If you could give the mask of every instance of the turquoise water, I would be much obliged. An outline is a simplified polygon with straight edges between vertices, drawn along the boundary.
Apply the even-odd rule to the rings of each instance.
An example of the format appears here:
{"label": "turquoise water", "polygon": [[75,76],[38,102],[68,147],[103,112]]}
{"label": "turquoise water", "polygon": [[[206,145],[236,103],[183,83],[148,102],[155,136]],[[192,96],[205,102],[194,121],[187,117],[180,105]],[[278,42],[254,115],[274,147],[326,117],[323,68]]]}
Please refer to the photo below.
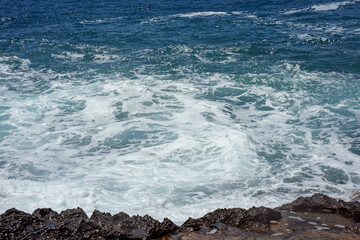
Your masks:
{"label": "turquoise water", "polygon": [[277,206],[301,196],[319,192],[335,197],[348,197],[360,184],[360,45],[360,1],[194,1],[62,1],[0,1],[0,83],[0,212],[12,207],[30,212],[39,207],[50,207],[58,211],[79,206],[89,213],[96,209],[113,213],[124,211],[130,214],[149,214],[158,219],[168,217],[179,224],[189,216],[198,217],[219,207]]}

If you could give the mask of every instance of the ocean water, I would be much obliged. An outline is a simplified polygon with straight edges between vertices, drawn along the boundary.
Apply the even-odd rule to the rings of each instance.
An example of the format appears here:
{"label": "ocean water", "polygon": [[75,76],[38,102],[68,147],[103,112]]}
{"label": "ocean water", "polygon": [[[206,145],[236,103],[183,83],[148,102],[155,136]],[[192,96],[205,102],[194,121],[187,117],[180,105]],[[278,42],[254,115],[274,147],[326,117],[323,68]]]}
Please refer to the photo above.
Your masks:
{"label": "ocean water", "polygon": [[360,184],[360,1],[290,1],[280,0],[258,1],[234,0],[180,1],[140,0],[133,1],[35,0],[14,1],[0,0],[0,139],[0,213],[12,207],[31,212],[39,207],[50,207],[57,211],[80,206],[89,214],[95,209],[112,213],[124,211],[130,214],[148,214],[159,220],[166,216],[180,224],[189,217],[198,217],[219,207],[277,206],[301,196],[320,192],[335,197],[347,198]]}

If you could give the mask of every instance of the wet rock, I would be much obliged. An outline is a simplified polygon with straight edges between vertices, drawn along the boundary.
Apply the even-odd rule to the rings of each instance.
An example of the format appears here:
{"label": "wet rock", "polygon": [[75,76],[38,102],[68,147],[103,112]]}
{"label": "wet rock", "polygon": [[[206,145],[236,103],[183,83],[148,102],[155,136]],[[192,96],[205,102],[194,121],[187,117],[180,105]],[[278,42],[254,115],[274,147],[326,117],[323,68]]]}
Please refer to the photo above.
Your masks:
{"label": "wet rock", "polygon": [[236,227],[242,224],[245,219],[245,214],[246,210],[239,208],[233,208],[231,209],[216,209],[215,211],[208,213],[202,217],[197,219],[189,218],[185,221],[181,227],[188,230],[189,231],[199,231],[202,225],[203,226],[210,226],[213,224],[217,223],[221,223]]}
{"label": "wet rock", "polygon": [[103,213],[96,210],[93,214],[90,219],[81,208],[66,210],[59,214],[48,208],[36,209],[32,215],[15,209],[10,209],[0,216],[0,239],[126,239],[141,240],[157,238],[174,232],[179,228],[175,224],[168,219],[166,219],[161,223],[147,215],[143,217],[139,216],[135,216],[131,217],[125,213],[119,213],[113,216],[108,213]]}
{"label": "wet rock", "polygon": [[88,217],[84,211],[80,208],[75,208],[77,209],[69,209],[61,212],[59,221],[63,224],[65,228],[69,228],[71,231],[72,232],[78,232],[79,230],[79,228],[82,222],[87,221],[88,221]]}
{"label": "wet rock", "polygon": [[147,215],[143,217],[139,216],[135,216],[131,217],[128,214],[121,212],[113,216],[108,213],[103,213],[95,210],[91,218],[91,222],[83,225],[88,228],[88,231],[91,231],[106,238],[135,239],[144,239],[155,238],[163,236],[174,232],[179,228],[170,219],[165,218],[162,223],[158,221]]}
{"label": "wet rock", "polygon": [[7,210],[4,214],[0,215],[0,239],[25,239],[31,237],[33,234],[34,225],[38,224],[37,223],[37,218],[32,216],[29,214],[14,208]]}
{"label": "wet rock", "polygon": [[238,228],[229,226],[224,224],[217,224],[217,231],[213,233],[211,231],[209,232],[194,232],[182,233],[172,236],[171,236],[170,240],[225,240],[223,239],[230,240],[251,240],[270,239],[269,235],[260,234],[252,232],[246,232]]}
{"label": "wet rock", "polygon": [[335,232],[330,232],[313,230],[301,231],[289,235],[261,234],[257,234],[255,233],[242,231],[238,229],[237,230],[233,228],[211,235],[207,235],[199,233],[193,232],[185,234],[173,236],[169,240],[225,240],[260,240],[278,239],[301,240],[309,240],[307,239],[316,240],[352,240],[358,240],[359,236],[355,234],[351,233]]}
{"label": "wet rock", "polygon": [[318,212],[331,213],[343,215],[354,220],[358,222],[360,221],[360,202],[346,202],[342,200],[337,200],[329,197],[323,194],[315,194],[310,197],[300,197],[291,203],[283,205],[276,209],[283,210],[299,212]]}
{"label": "wet rock", "polygon": [[262,207],[258,208],[254,207],[252,209],[246,210],[240,208],[224,209],[218,209],[212,212],[205,215],[201,218],[196,219],[190,218],[184,223],[181,227],[191,231],[199,231],[202,226],[209,227],[215,224],[220,223],[225,224],[232,227],[236,227],[247,231],[266,232],[269,228],[270,221],[277,220],[281,218],[281,214],[279,211],[268,208]]}
{"label": "wet rock", "polygon": [[143,216],[130,216],[123,212],[113,215],[95,210],[90,219],[81,208],[66,210],[58,213],[48,208],[37,209],[31,215],[13,208],[0,215],[0,239],[108,239],[141,240],[155,239],[159,240],[174,239],[282,239],[359,239],[360,229],[360,202],[346,202],[334,199],[321,194],[316,194],[310,197],[299,198],[290,204],[286,204],[276,209],[272,209],[264,207],[254,207],[247,210],[239,208],[223,209],[218,209],[197,219],[189,218],[180,228],[167,218],[160,222],[147,215]]}
{"label": "wet rock", "polygon": [[85,222],[85,221],[81,224],[80,228],[80,232],[87,238],[91,237],[90,236],[94,237],[98,237],[102,236],[105,237],[109,237],[114,225],[113,222],[113,216],[109,213],[104,213],[97,210],[95,210],[92,215],[90,219],[90,221]]}
{"label": "wet rock", "polygon": [[247,212],[248,220],[254,222],[258,222],[264,224],[269,224],[271,220],[272,221],[275,221],[280,219],[281,217],[281,213],[278,211],[270,208],[262,207],[251,207]]}
{"label": "wet rock", "polygon": [[359,236],[355,234],[342,232],[332,231],[328,231],[308,230],[303,230],[305,231],[301,231],[295,232],[287,236],[281,236],[278,238],[271,238],[274,239],[279,239],[300,240],[309,239],[314,240],[325,240],[323,239],[330,240],[358,240]]}
{"label": "wet rock", "polygon": [[[161,223],[147,215],[143,217],[139,216],[135,216],[126,218],[122,218],[120,222],[116,222],[120,229],[120,233],[131,239],[141,239],[156,238],[176,231],[178,227],[168,219],[166,219]],[[115,219],[118,219],[118,216],[114,215]]]}
{"label": "wet rock", "polygon": [[58,213],[49,208],[39,208],[34,211],[32,215],[39,218],[40,219],[44,221],[51,221],[57,219],[59,215]]}
{"label": "wet rock", "polygon": [[358,224],[353,224],[352,226],[348,226],[346,227],[346,231],[349,232],[354,233],[360,235],[360,223],[356,223]]}

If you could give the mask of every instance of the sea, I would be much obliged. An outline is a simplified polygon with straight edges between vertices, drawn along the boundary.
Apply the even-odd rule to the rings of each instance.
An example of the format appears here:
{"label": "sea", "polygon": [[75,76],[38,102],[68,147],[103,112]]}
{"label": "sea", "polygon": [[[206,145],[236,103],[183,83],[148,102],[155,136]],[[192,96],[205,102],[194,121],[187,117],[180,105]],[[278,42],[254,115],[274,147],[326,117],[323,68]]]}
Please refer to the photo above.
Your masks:
{"label": "sea", "polygon": [[51,208],[59,212],[68,208],[82,207],[89,216],[96,209],[114,214],[122,211],[132,215],[149,215],[160,221],[166,216],[179,225],[189,217],[197,218],[218,208],[263,206],[275,207],[300,197],[320,193],[347,200],[360,186],[360,0],[322,0],[145,0],[0,0],[0,214],[12,207],[31,213],[37,208]]}

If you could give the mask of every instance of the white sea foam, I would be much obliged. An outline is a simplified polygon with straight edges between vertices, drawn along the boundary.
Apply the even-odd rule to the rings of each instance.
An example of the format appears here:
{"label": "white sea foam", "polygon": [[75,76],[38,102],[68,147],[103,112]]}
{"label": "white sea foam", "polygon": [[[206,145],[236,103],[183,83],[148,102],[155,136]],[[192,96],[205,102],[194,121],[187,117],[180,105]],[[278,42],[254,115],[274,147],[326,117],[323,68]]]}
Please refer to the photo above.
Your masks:
{"label": "white sea foam", "polygon": [[[2,152],[0,157],[6,161],[0,170],[2,184],[0,188],[0,212],[13,206],[29,212],[38,207],[51,207],[58,211],[79,206],[84,208],[89,215],[94,208],[114,213],[124,210],[130,214],[148,214],[160,220],[166,216],[180,224],[189,216],[198,217],[218,207],[239,207],[248,208],[254,205],[277,206],[307,191],[316,192],[322,190],[336,197],[358,185],[349,178],[360,165],[359,157],[349,151],[352,139],[341,133],[341,128],[334,123],[345,124],[349,119],[345,114],[354,114],[355,118],[360,117],[357,103],[343,101],[336,105],[318,105],[305,86],[319,85],[323,89],[342,88],[346,77],[335,73],[320,73],[303,71],[299,65],[286,63],[274,67],[275,74],[246,74],[236,79],[226,74],[183,74],[181,81],[172,81],[161,75],[145,75],[137,71],[134,79],[129,79],[118,73],[94,76],[100,80],[87,84],[73,85],[67,79],[78,82],[75,72],[69,75],[64,75],[32,69],[28,61],[18,58],[1,58],[0,62],[12,73],[4,76],[3,80],[20,79],[58,79],[53,84],[49,84],[50,91],[39,94],[24,94],[2,88],[1,105],[10,106],[0,114],[10,114],[9,118],[1,121],[6,128],[1,130],[9,133],[0,143]],[[190,47],[179,45],[173,49],[185,55],[193,51]],[[344,179],[334,179],[330,171],[339,171]],[[333,123],[332,126],[319,128],[319,124]],[[14,66],[21,66],[24,61],[23,67],[16,73]],[[280,81],[284,89],[275,89]],[[343,162],[348,160],[353,165],[348,165]],[[342,113],[343,108],[349,112]]]}
{"label": "white sea foam", "polygon": [[[302,40],[309,41],[328,42],[332,42],[333,40],[333,36],[338,34],[342,34],[346,31],[347,31],[345,27],[337,24],[331,24],[327,23],[326,26],[321,24],[318,25],[310,24],[297,23],[289,22],[284,23],[289,26],[289,27],[293,29],[296,28],[296,31],[292,32],[290,32],[290,36],[298,38]],[[353,34],[353,32],[350,33]]]}
{"label": "white sea foam", "polygon": [[292,10],[288,10],[283,13],[285,14],[292,14],[300,12],[304,10],[305,9],[290,9]]}
{"label": "white sea foam", "polygon": [[224,16],[235,16],[237,15],[242,17],[243,18],[249,18],[256,19],[257,17],[258,16],[245,12],[237,11],[229,12],[217,11],[219,12],[212,11],[208,11],[206,12],[198,12],[182,13],[165,16],[154,17],[149,19],[144,20],[140,23],[142,24],[157,23],[157,22],[168,21],[169,19],[174,20],[177,18],[201,18],[215,16],[219,17]]}
{"label": "white sea foam", "polygon": [[[212,11],[208,11],[206,12],[198,12],[182,13],[165,16],[161,16],[152,18],[148,20],[145,20],[141,23],[143,24],[154,23],[152,22],[166,21],[170,19],[177,18],[197,18],[215,16],[225,16],[230,15],[230,13],[220,11],[218,12]],[[240,14],[240,12],[235,12],[231,14],[233,14],[236,15]]]}
{"label": "white sea foam", "polygon": [[82,24],[93,24],[102,23],[111,22],[122,19],[124,17],[117,17],[113,18],[107,18],[101,19],[89,20],[85,20],[79,22]]}
{"label": "white sea foam", "polygon": [[1,21],[6,22],[4,21],[12,20],[12,18],[8,17],[3,17],[2,16]]}
{"label": "white sea foam", "polygon": [[314,38],[315,37],[310,35],[310,34],[304,33],[306,34],[297,34],[297,37],[300,39],[305,40],[309,40]]}
{"label": "white sea foam", "polygon": [[241,12],[237,11],[232,12],[230,13],[234,15],[239,15],[244,17],[247,18],[257,18],[257,16],[249,13],[247,12],[239,11]]}
{"label": "white sea foam", "polygon": [[112,62],[123,61],[125,58],[121,56],[112,54],[94,54],[94,61],[98,63],[107,63]]}
{"label": "white sea foam", "polygon": [[11,73],[7,71],[10,69],[11,69],[19,67],[21,70],[25,70],[28,69],[31,62],[29,59],[23,59],[16,56],[12,56],[10,57],[0,57],[0,65],[3,69],[2,73]]}
{"label": "white sea foam", "polygon": [[324,4],[313,5],[313,6],[309,8],[297,9],[291,9],[284,12],[284,14],[292,14],[301,12],[314,11],[331,11],[336,10],[341,6],[353,4],[355,4],[360,1],[356,0],[354,1],[350,1],[336,2]]}
{"label": "white sea foam", "polygon": [[224,16],[229,14],[227,12],[223,12],[219,11],[220,12],[211,11],[207,11],[209,12],[197,12],[185,13],[173,15],[175,17],[182,17],[186,18],[199,17],[216,16]]}
{"label": "white sea foam", "polygon": [[315,5],[310,8],[316,11],[326,11],[335,10],[339,8],[340,6],[347,5],[352,3],[354,3],[349,1],[346,1],[342,2],[338,2],[325,4]]}
{"label": "white sea foam", "polygon": [[64,59],[70,61],[78,61],[84,58],[85,55],[80,53],[68,52],[64,52],[60,54],[52,54],[52,57],[59,59]]}

